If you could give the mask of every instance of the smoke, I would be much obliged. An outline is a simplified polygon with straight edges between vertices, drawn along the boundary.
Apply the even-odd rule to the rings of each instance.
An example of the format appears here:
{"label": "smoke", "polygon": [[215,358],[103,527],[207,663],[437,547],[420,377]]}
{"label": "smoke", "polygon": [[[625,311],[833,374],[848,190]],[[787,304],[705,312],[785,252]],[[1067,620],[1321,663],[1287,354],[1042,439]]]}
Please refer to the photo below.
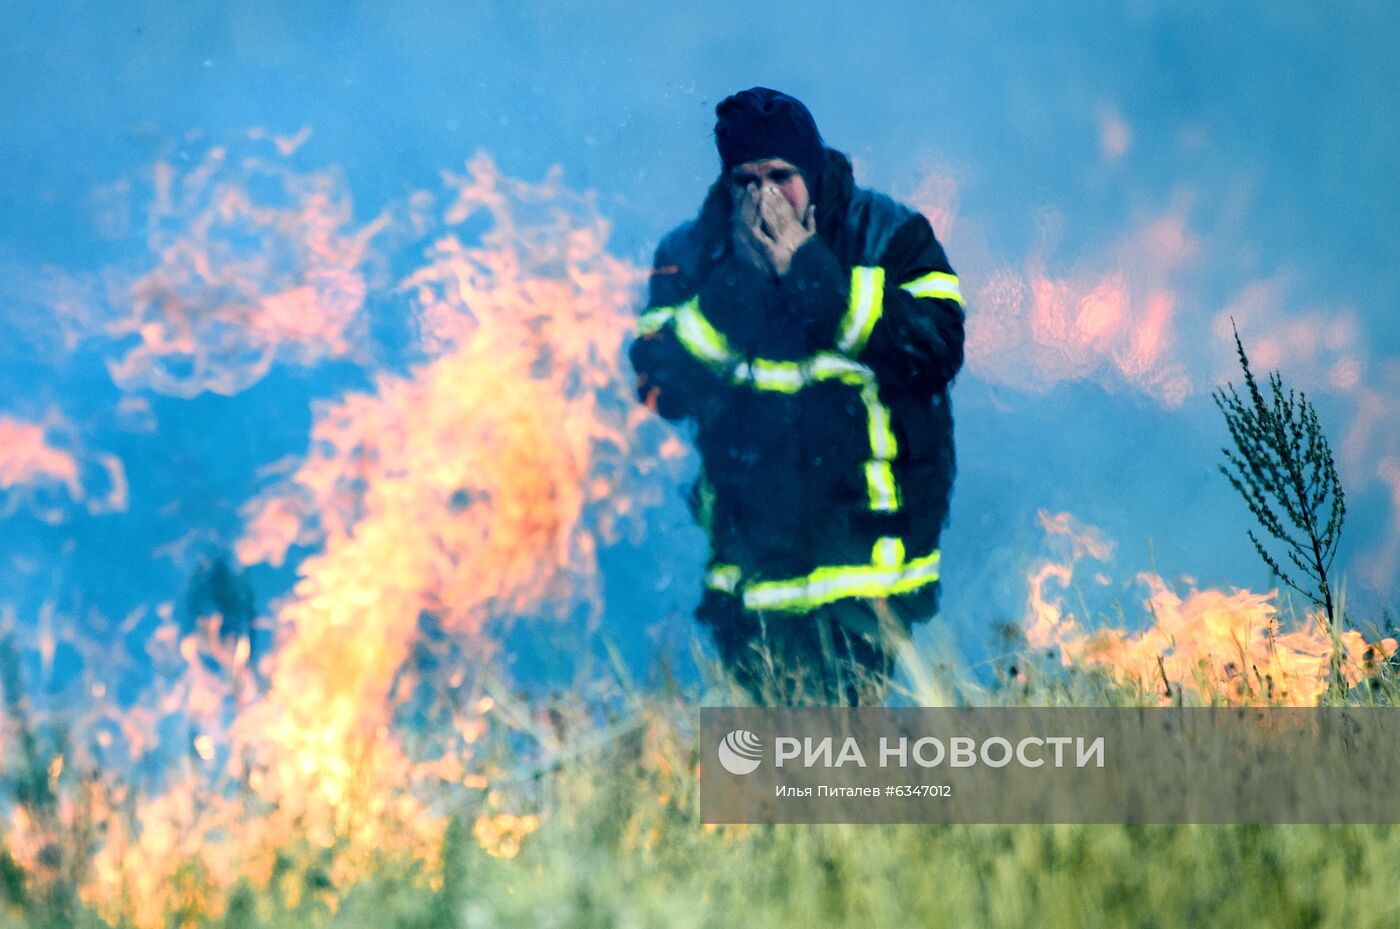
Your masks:
{"label": "smoke", "polygon": [[[303,560],[360,523],[365,475],[392,481],[424,443],[458,441],[393,425],[486,370],[517,377],[511,339],[581,344],[556,322],[489,334],[496,351],[457,373],[445,359],[482,334],[475,308],[492,306],[471,252],[498,216],[472,198],[535,177],[550,191],[588,190],[598,223],[559,241],[602,252],[625,267],[643,267],[661,234],[694,212],[718,165],[709,135],[718,98],[756,82],[784,88],[808,101],[829,143],[854,155],[860,179],[928,212],[969,295],[968,364],[954,391],[960,469],[945,546],[945,620],[974,659],[992,623],[1021,617],[1041,538],[1038,511],[1070,512],[1116,539],[1118,575],[1099,587],[1110,607],[1145,567],[1210,588],[1271,588],[1244,537],[1248,514],[1213,468],[1225,435],[1208,393],[1235,373],[1228,333],[1233,318],[1258,368],[1276,367],[1318,401],[1351,497],[1342,554],[1356,610],[1373,616],[1393,601],[1400,562],[1400,452],[1394,397],[1400,385],[1397,249],[1394,111],[1393,10],[1245,3],[1223,18],[1206,6],[1140,0],[1071,20],[1043,4],[996,12],[977,4],[900,5],[854,14],[781,4],[768,10],[778,41],[734,7],[637,13],[617,3],[579,12],[439,5],[339,11],[331,31],[310,10],[141,5],[120,20],[17,10],[0,75],[8,134],[0,143],[0,250],[6,306],[0,408],[8,426],[0,574],[22,624],[51,601],[87,631],[147,606],[131,634],[148,636],[160,620],[149,604],[177,599],[203,555],[238,550],[261,605],[291,591]],[[564,520],[614,540],[599,553],[608,629],[632,643],[656,622],[687,630],[703,546],[678,493],[693,462],[683,435],[631,421],[672,451],[626,519],[605,510]],[[551,210],[577,211],[580,200],[520,201],[516,241],[564,236]],[[515,396],[538,441],[574,448],[578,435],[554,436],[543,394]],[[445,474],[439,491],[470,510],[489,488]],[[491,153],[498,179],[450,170],[477,149]],[[617,492],[622,451],[588,501]],[[438,388],[413,381],[412,366],[437,363]],[[497,435],[467,430],[466,461]],[[547,289],[520,293],[522,308],[559,299]],[[578,463],[540,478],[564,488]],[[620,313],[638,294],[619,285],[613,297]],[[358,432],[343,424],[360,412],[377,423]],[[372,458],[384,436],[394,453]]]}

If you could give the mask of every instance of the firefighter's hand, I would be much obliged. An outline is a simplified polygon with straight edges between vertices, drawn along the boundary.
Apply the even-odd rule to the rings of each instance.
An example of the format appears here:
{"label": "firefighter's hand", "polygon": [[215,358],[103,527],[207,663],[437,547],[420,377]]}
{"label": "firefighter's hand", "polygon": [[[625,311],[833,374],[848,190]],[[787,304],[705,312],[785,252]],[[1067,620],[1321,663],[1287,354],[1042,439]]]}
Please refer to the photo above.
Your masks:
{"label": "firefighter's hand", "polygon": [[770,263],[779,276],[785,275],[790,267],[793,254],[815,234],[815,204],[809,204],[804,216],[799,216],[785,197],[773,185],[764,185],[759,202],[760,220],[759,232],[766,247]]}
{"label": "firefighter's hand", "polygon": [[769,251],[761,230],[761,218],[759,204],[759,188],[746,186],[741,192],[732,215],[732,237],[738,256],[752,266],[766,273],[772,273],[774,269],[769,258]]}
{"label": "firefighter's hand", "polygon": [[815,234],[815,206],[810,204],[804,217],[798,217],[782,194],[772,184],[761,187],[749,187],[742,192],[733,215],[733,236],[737,253],[751,264],[781,276],[789,270],[793,254]]}

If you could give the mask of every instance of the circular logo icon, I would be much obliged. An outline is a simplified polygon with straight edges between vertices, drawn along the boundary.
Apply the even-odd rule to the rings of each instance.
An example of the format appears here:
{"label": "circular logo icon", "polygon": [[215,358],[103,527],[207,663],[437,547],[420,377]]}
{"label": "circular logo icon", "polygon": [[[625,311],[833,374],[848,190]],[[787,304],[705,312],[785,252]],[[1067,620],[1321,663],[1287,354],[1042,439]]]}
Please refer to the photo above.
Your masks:
{"label": "circular logo icon", "polygon": [[763,752],[761,740],[751,730],[733,730],[723,738],[718,748],[719,760],[724,769],[733,775],[746,775],[753,772],[760,764]]}

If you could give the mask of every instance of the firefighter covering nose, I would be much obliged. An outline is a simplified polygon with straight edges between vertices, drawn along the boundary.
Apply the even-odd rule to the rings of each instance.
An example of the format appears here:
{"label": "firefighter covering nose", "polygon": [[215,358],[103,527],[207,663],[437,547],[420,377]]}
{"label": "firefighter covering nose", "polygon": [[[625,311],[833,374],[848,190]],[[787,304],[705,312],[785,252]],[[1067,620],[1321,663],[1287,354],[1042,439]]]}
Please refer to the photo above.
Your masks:
{"label": "firefighter covering nose", "polygon": [[937,612],[940,583],[940,535],[947,522],[955,465],[949,386],[963,363],[964,307],[957,278],[926,217],[880,193],[856,186],[848,157],[825,146],[809,110],[792,96],[756,86],[719,103],[715,136],[723,168],[695,217],[666,235],[657,249],[646,302],[629,352],[641,401],[670,421],[693,420],[702,469],[689,501],[713,548],[696,620],[708,628],[727,668],[758,702],[789,704],[883,703],[900,641]]}

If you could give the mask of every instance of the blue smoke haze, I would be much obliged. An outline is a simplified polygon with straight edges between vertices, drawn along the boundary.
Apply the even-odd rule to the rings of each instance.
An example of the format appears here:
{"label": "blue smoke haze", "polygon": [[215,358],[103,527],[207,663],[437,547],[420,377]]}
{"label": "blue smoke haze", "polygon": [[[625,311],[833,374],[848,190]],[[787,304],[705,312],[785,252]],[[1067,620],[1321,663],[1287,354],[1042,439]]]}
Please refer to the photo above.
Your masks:
{"label": "blue smoke haze", "polygon": [[[1399,6],[1369,3],[1070,3],[738,4],[197,3],[4,3],[0,58],[0,314],[34,313],[32,281],[48,267],[78,273],[139,258],[142,239],[95,229],[92,192],[175,154],[191,129],[215,139],[259,126],[281,134],[312,127],[298,163],[343,169],[360,222],[483,150],[510,176],[536,180],[557,163],[569,188],[596,190],[619,256],[645,264],[659,235],[694,212],[718,167],[710,135],[716,101],[755,83],[782,88],[808,103],[829,143],[856,158],[859,182],[907,197],[932,170],[956,179],[960,201],[949,257],[960,270],[959,231],[975,230],[988,253],[1013,266],[1042,244],[1045,211],[1055,212],[1060,233],[1046,259],[1051,275],[1112,246],[1127,229],[1184,201],[1188,232],[1201,243],[1188,294],[1209,308],[1180,307],[1184,323],[1209,319],[1249,282],[1283,275],[1294,281],[1284,313],[1319,305],[1352,307],[1373,366],[1400,356],[1400,179]],[[1118,540],[1116,560],[1102,569],[1119,584],[1152,565],[1168,579],[1187,573],[1205,586],[1271,586],[1247,541],[1248,514],[1214,467],[1226,435],[1201,377],[1184,406],[1169,409],[1141,394],[1082,381],[1028,394],[966,372],[955,390],[960,472],[945,549],[945,633],[970,664],[988,657],[992,624],[1023,618],[1026,569],[1043,545],[1035,511],[1069,511]],[[0,580],[23,622],[50,598],[67,614],[121,616],[138,603],[179,598],[185,578],[149,553],[188,532],[232,539],[261,465],[305,450],[311,400],[367,383],[364,371],[332,363],[307,372],[279,370],[237,397],[150,398],[158,432],[132,433],[109,422],[118,393],[96,354],[55,366],[42,358],[43,338],[0,319],[0,412],[35,419],[56,405],[92,446],[122,457],[132,482],[130,511],[49,526],[22,512],[0,521]],[[603,553],[610,609],[605,628],[638,670],[689,635],[704,546],[676,496],[650,520],[663,545]],[[1341,560],[1381,545],[1397,530],[1385,487],[1357,474]],[[517,674],[529,678],[563,671],[551,636],[577,635],[577,623],[552,632],[522,626],[509,639]],[[1185,358],[1229,357],[1214,331],[1176,331]],[[1105,159],[1100,136],[1106,107],[1131,130],[1123,157]],[[1319,402],[1335,446],[1352,413],[1347,399],[1323,394]],[[260,604],[287,590],[292,572],[259,568],[253,575]],[[1394,602],[1394,584],[1350,591],[1367,616]],[[1131,586],[1113,586],[1131,617],[1142,615]]]}

